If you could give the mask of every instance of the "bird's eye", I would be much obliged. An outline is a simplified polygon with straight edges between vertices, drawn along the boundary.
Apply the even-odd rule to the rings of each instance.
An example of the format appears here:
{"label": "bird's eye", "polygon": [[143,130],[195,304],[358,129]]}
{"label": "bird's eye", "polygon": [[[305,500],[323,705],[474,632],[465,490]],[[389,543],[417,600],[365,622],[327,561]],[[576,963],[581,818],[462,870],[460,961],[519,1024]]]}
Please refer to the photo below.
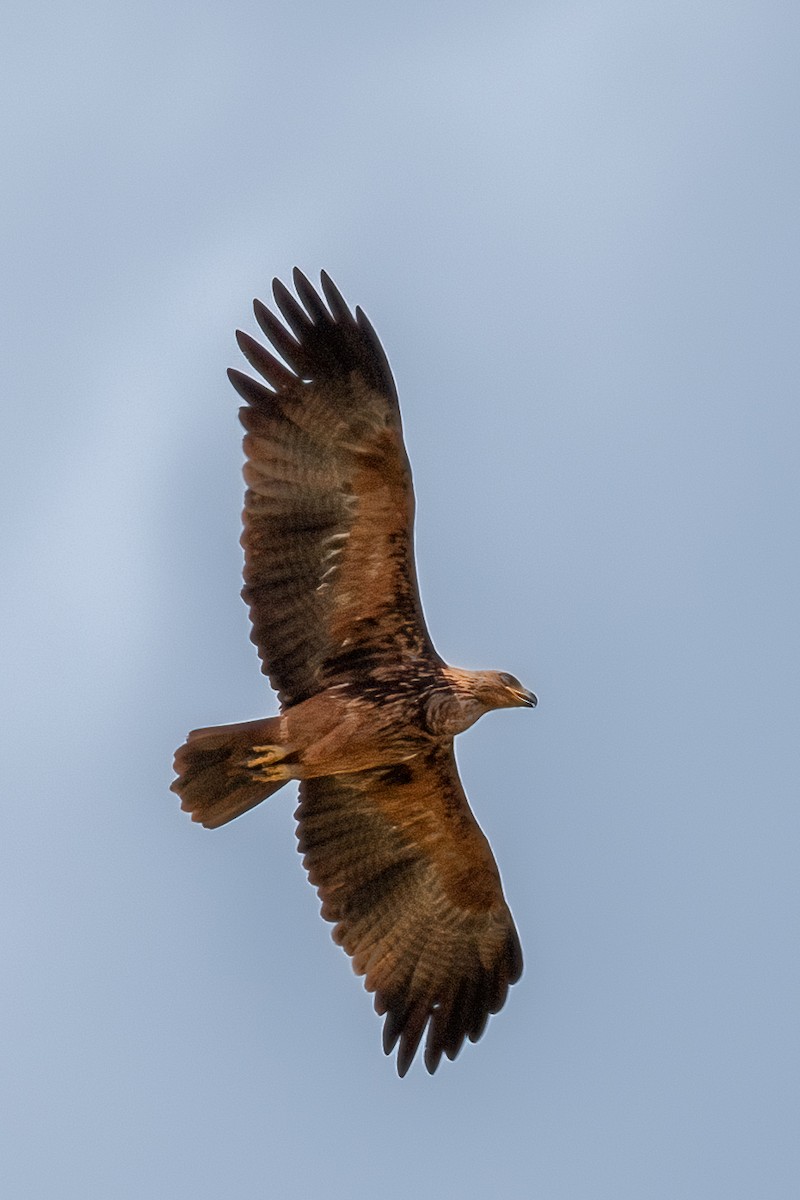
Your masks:
{"label": "bird's eye", "polygon": [[501,682],[506,686],[513,687],[519,686],[518,682],[513,676],[508,673],[502,672],[499,677]]}

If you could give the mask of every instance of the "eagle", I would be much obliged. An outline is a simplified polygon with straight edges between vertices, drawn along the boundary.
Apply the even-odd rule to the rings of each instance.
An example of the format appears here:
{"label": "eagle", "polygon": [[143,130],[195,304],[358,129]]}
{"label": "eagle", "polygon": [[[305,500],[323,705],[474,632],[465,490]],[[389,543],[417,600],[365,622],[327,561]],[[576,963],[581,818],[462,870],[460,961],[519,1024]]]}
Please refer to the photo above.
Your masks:
{"label": "eagle", "polygon": [[255,316],[275,354],[239,330],[237,345],[264,383],[232,368],[228,377],[243,400],[245,504],[243,513],[244,599],[249,608],[253,640],[281,707],[278,716],[193,731],[176,753],[173,788],[193,820],[213,830],[251,809],[291,780],[299,780],[297,841],[310,882],[318,889],[323,918],[334,923],[333,938],[351,958],[384,1021],[382,1045],[404,1077],[425,1035],[424,1064],[433,1074],[443,1055],[453,1060],[466,1040],[477,1041],[523,971],[520,942],[490,847],[469,806],[454,759],[454,738],[491,709],[536,706],[536,696],[509,673],[449,667],[434,649],[422,612],[413,548],[414,495],[393,375],[381,343],[361,307],[352,312],[326,272],[321,273],[321,293],[295,268],[295,297],[277,278],[273,283],[274,303],[283,320],[256,299]]}

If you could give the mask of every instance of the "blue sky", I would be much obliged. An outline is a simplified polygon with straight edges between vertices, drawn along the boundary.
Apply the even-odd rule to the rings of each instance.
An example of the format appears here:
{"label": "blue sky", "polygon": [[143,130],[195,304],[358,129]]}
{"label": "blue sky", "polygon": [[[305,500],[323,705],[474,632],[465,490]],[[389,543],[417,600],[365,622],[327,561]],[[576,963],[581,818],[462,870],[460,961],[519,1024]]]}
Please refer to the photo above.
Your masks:
{"label": "blue sky", "polygon": [[[4,270],[3,646],[6,816],[0,856],[3,1057],[0,1179],[8,1196],[130,1200],[271,1196],[535,1196],[551,1200],[794,1197],[798,1172],[798,782],[798,161],[800,11],[779,3],[439,4],[232,4],[17,6],[5,37]],[[239,364],[233,328],[254,330],[249,301],[297,264],[312,276],[323,266],[380,332],[397,379],[418,495],[418,557],[425,609],[438,650],[458,665],[511,670],[540,694],[537,711],[490,715],[458,743],[465,788],[494,848],[526,951],[526,973],[480,1043],[430,1079],[418,1064],[402,1082],[380,1051],[378,1017],[323,921],[295,850],[290,792],[215,834],[193,827],[168,791],[172,751],[191,727],[274,712],[239,600],[240,432],[225,367]]]}

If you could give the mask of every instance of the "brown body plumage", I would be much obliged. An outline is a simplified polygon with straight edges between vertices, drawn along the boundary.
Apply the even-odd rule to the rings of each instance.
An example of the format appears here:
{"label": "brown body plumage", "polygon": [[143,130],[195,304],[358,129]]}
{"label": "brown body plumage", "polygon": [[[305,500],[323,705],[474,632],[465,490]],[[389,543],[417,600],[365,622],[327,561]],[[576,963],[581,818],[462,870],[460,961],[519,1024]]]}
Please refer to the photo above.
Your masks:
{"label": "brown body plumage", "polygon": [[297,835],[305,866],[322,899],[322,910],[386,1018],[383,1043],[388,1054],[399,1041],[397,1066],[401,1076],[408,1068],[427,1025],[425,1064],[432,1073],[443,1053],[453,1059],[467,1036],[474,1042],[522,972],[522,954],[491,851],[467,804],[453,756],[453,738],[492,708],[535,705],[535,697],[505,673],[464,671],[447,666],[433,649],[422,615],[413,557],[413,491],[393,379],[381,344],[360,308],[352,315],[327,275],[321,275],[326,304],[298,270],[293,277],[302,306],[275,280],[274,295],[286,325],[256,300],[256,318],[286,366],[244,333],[236,334],[241,350],[270,387],[232,370],[228,375],[248,405],[239,412],[245,428],[244,597],[250,608],[254,641],[282,706],[279,717],[194,731],[177,753],[175,789],[193,819],[214,828],[247,811],[291,779],[301,780]]}

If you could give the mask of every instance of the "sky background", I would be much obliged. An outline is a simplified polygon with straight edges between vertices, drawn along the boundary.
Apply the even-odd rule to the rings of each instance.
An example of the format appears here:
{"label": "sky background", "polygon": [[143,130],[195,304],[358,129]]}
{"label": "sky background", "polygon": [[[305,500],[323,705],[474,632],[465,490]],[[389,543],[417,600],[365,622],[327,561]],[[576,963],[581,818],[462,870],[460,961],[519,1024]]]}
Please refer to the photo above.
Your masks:
{"label": "sky background", "polygon": [[[542,1200],[794,1200],[800,1172],[798,546],[799,6],[762,0],[503,3],[446,2],[26,4],[5,19],[2,95],[3,376],[2,726],[0,1184],[13,1200],[211,1200],[259,1197],[535,1197]],[[490,715],[458,742],[464,785],[493,846],[526,951],[526,973],[481,1041],[429,1078],[418,1062],[401,1082],[380,1049],[380,1021],[324,922],[295,852],[292,790],[214,834],[192,825],[169,791],[172,752],[191,728],[275,711],[250,639],[240,588],[241,433],[224,368],[241,365],[232,330],[255,330],[249,302],[297,264],[314,278],[323,266],[380,331],[397,379],[418,496],[418,561],[426,613],[438,650],[457,665],[511,670],[540,695],[539,709]]]}

